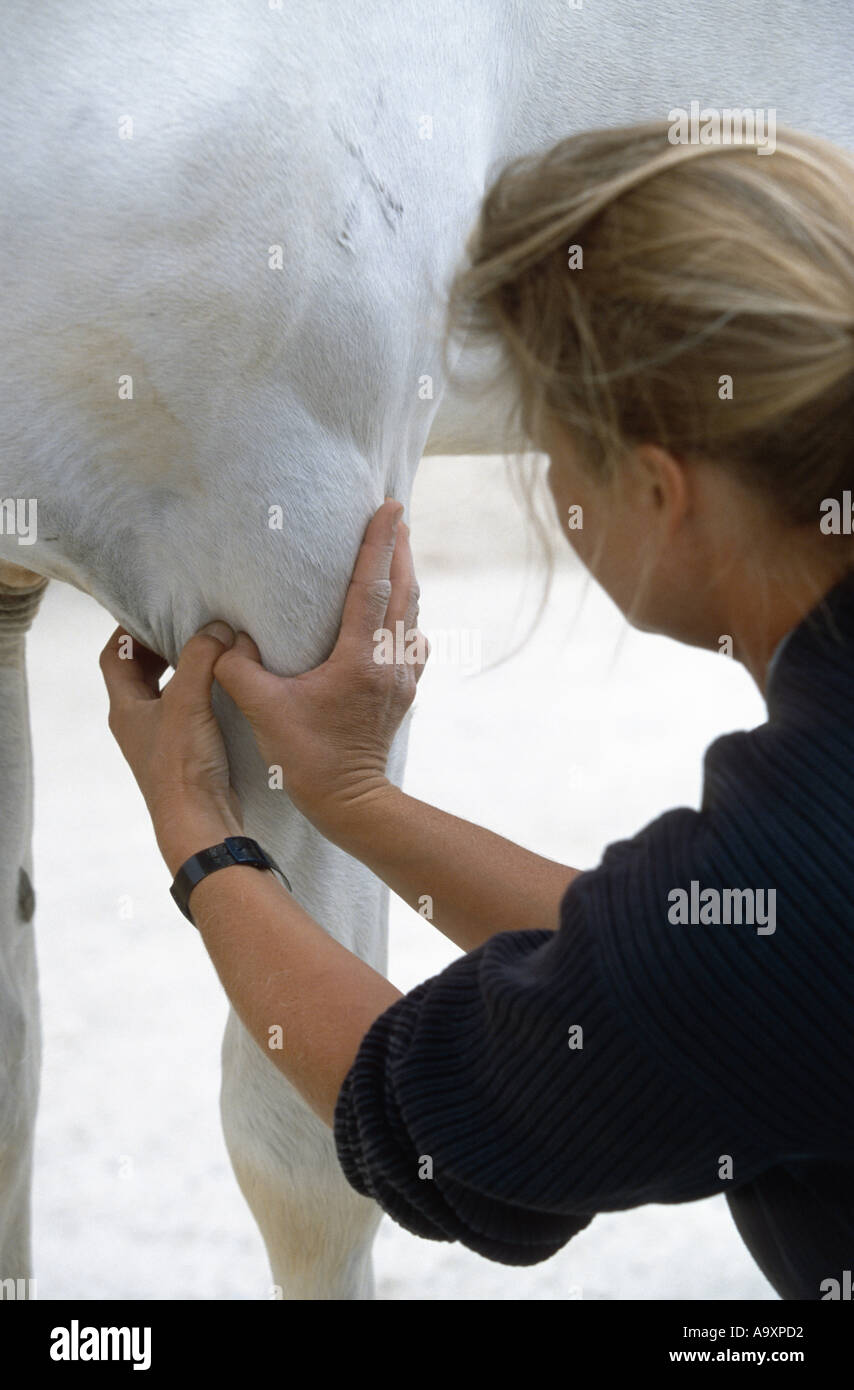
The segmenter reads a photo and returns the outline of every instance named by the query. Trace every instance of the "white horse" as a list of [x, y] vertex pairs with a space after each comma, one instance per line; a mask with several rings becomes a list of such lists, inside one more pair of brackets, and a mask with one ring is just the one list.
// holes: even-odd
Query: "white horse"
[[[0, 380], [0, 1280], [29, 1277], [29, 1182], [39, 1054], [30, 857], [31, 778], [23, 640], [47, 577], [88, 591], [138, 638], [173, 662], [190, 634], [214, 616], [251, 631], [273, 670], [292, 673], [312, 667], [329, 651], [364, 524], [387, 493], [405, 501], [423, 452], [502, 452], [503, 401], [449, 396], [440, 357], [443, 289], [460, 258], [488, 178], [504, 160], [588, 127], [659, 117], [696, 99], [710, 106], [776, 107], [778, 120], [851, 143], [852, 29], [846, 0], [711, 0], [699, 7], [669, 0], [375, 0], [137, 1], [17, 0], [0, 17], [0, 166], [2, 173]], [[237, 1178], [264, 1236], [276, 1282], [286, 1298], [358, 1298], [372, 1295], [371, 1246], [381, 1212], [344, 1182], [329, 1134], [231, 1015], [223, 1044], [222, 1119]], [[328, 930], [377, 968], [385, 968], [386, 894], [372, 875], [320, 838], [273, 789], [234, 707], [216, 700], [248, 828], [286, 868], [300, 901]], [[405, 749], [399, 740], [391, 772], [400, 776]]]

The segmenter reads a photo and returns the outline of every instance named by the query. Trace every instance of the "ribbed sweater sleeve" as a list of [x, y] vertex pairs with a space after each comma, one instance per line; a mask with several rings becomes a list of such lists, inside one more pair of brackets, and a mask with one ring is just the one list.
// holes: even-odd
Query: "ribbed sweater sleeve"
[[376, 1199], [398, 1222], [421, 1237], [461, 1241], [484, 1256], [512, 1264], [532, 1264], [553, 1254], [600, 1210], [669, 1197], [675, 1187], [689, 1196], [708, 1186], [715, 1173], [701, 1105], [665, 1072], [636, 1030], [635, 1021], [621, 1013], [604, 978], [595, 936], [604, 912], [626, 917], [625, 890], [638, 891], [631, 872], [641, 861], [653, 878], [672, 879], [673, 842], [686, 839], [696, 814], [672, 813], [657, 829], [654, 854], [647, 834], [634, 846], [614, 845], [596, 874], [576, 880], [565, 897], [560, 930], [500, 933], [398, 1002], [374, 1023], [344, 1084], [336, 1109], [335, 1136], [344, 1173], [357, 1190]]
[[[333, 1125], [339, 1161], [352, 1187], [377, 1201], [398, 1223], [423, 1238], [461, 1242], [484, 1257], [515, 1265], [533, 1264], [555, 1253], [597, 1214], [650, 1202], [681, 1202], [731, 1190], [786, 1159], [851, 1155], [854, 1065], [850, 912], [810, 852], [810, 834], [820, 846], [808, 798], [794, 794], [785, 762], [799, 756], [798, 741], [767, 734], [767, 730], [721, 738], [707, 751], [703, 808], [669, 810], [633, 838], [610, 846], [598, 867], [574, 879], [563, 900], [558, 931], [501, 932], [399, 1000], [369, 1030], [339, 1095]], [[670, 920], [673, 889], [690, 895], [692, 881], [705, 889], [776, 890], [776, 930], [760, 935], [755, 924], [679, 924]], [[788, 803], [788, 816], [761, 815], [775, 789]]]

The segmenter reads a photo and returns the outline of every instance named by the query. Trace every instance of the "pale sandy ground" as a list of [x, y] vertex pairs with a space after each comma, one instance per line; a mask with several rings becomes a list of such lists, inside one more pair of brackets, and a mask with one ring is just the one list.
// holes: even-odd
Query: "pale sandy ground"
[[[36, 760], [38, 934], [45, 1024], [45, 1060], [37, 1161], [36, 1254], [41, 1298], [265, 1299], [271, 1281], [262, 1244], [232, 1176], [218, 1122], [219, 1046], [227, 1006], [197, 938], [177, 915], [139, 794], [105, 725], [106, 701], [96, 657], [114, 625], [111, 617], [77, 592], [53, 583], [31, 638], [30, 661]], [[763, 721], [764, 704], [744, 671], [724, 658], [633, 632], [569, 558], [560, 570], [546, 620], [518, 656], [476, 677], [437, 660], [421, 685], [411, 738], [407, 788], [557, 859], [583, 867], [596, 863], [606, 843], [635, 831], [667, 807], [698, 804], [703, 750], [717, 734]], [[775, 1296], [740, 1242], [722, 1196], [694, 1204], [602, 1216], [552, 1260], [525, 1270], [484, 1261], [463, 1248], [419, 1241], [385, 1219], [376, 1246], [377, 1293], [383, 1299], [763, 1299]], [[412, 515], [426, 631], [481, 630], [488, 661], [508, 652], [525, 575], [520, 511], [506, 489], [503, 463], [441, 459], [424, 464]], [[393, 904], [390, 976], [404, 990], [444, 967], [457, 952], [407, 907]]]

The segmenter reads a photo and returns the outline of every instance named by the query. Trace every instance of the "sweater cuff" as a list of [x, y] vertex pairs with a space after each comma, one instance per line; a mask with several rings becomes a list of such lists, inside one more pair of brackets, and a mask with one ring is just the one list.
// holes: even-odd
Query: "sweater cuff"
[[484, 1258], [514, 1266], [529, 1266], [550, 1258], [593, 1219], [592, 1215], [558, 1215], [519, 1208], [477, 1192], [443, 1172], [421, 1176], [427, 1157], [407, 1128], [394, 1094], [393, 1070], [396, 1059], [401, 1060], [418, 1015], [418, 1003], [433, 982], [426, 981], [395, 1003], [373, 1023], [343, 1084], [336, 1103], [333, 1129], [338, 1159], [346, 1179], [357, 1192], [376, 1201], [396, 1223], [421, 1238], [449, 1242], [458, 1241]]

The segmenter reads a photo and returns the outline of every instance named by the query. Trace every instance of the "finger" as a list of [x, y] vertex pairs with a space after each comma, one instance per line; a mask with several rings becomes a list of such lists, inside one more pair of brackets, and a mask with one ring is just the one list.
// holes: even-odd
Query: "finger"
[[386, 614], [386, 625], [394, 634], [397, 621], [403, 622], [405, 634], [413, 630], [417, 623], [420, 592], [414, 569], [414, 564], [409, 539], [409, 527], [403, 521], [398, 525], [397, 538], [390, 570], [392, 590]]
[[214, 675], [219, 684], [248, 718], [268, 703], [279, 698], [282, 679], [264, 668], [258, 647], [248, 634], [239, 631], [232, 647], [221, 654], [215, 664]]
[[99, 662], [111, 702], [126, 701], [150, 701], [159, 697], [159, 680], [169, 664], [162, 658], [145, 647], [119, 626], [112, 635], [101, 653]]
[[210, 708], [211, 692], [214, 680], [214, 668], [218, 660], [234, 641], [234, 634], [227, 624], [217, 621], [207, 625], [191, 638], [182, 649], [174, 675], [162, 693], [169, 698], [170, 704], [180, 704], [186, 712]]
[[363, 655], [366, 648], [372, 648], [374, 632], [385, 625], [386, 613], [392, 589], [390, 574], [394, 554], [398, 521], [403, 512], [401, 504], [391, 499], [383, 503], [368, 525], [359, 553], [345, 600], [338, 640], [335, 649], [336, 654], [359, 652]]

